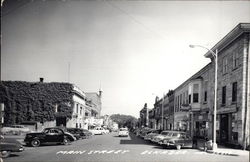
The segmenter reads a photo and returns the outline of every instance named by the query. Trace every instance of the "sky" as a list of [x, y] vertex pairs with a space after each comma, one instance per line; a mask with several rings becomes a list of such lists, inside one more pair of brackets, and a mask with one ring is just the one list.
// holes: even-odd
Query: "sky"
[[153, 108], [153, 104], [156, 96], [162, 97], [169, 89], [173, 90], [211, 61], [203, 56], [207, 52], [200, 48], [190, 49], [189, 44], [198, 44], [211, 48], [240, 22], [250, 22], [250, 1], [244, 1], [126, 1], [98, 0], [94, 1], [66, 0], [26, 0], [3, 7], [2, 18], [1, 80], [15, 80], [37, 82], [41, 76], [45, 82], [71, 82], [85, 92], [98, 92], [100, 87], [103, 91], [102, 102], [102, 115], [119, 113], [139, 117], [139, 112], [147, 102], [149, 108]]

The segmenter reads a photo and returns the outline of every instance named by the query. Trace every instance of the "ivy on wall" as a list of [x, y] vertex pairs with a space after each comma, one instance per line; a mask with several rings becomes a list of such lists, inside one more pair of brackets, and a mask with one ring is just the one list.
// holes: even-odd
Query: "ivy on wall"
[[4, 124], [18, 124], [24, 121], [35, 121], [39, 122], [52, 121], [57, 117], [64, 117], [71, 118], [73, 110], [73, 85], [68, 83], [57, 83], [51, 82], [53, 83], [34, 82], [14, 81], [2, 81], [0, 84], [0, 103], [4, 103], [5, 109]]

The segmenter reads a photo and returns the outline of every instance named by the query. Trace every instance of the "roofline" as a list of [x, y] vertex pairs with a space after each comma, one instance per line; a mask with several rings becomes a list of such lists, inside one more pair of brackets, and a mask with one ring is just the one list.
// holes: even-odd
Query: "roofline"
[[208, 70], [209, 66], [211, 66], [212, 63], [211, 62], [209, 63], [204, 67], [189, 78], [176, 88], [174, 90], [175, 93], [177, 90], [178, 89], [182, 86], [186, 84], [188, 82], [201, 75], [202, 73], [203, 72], [207, 70]]
[[[226, 47], [236, 39], [244, 33], [250, 32], [250, 23], [240, 23], [225, 36], [216, 44], [210, 49], [213, 51], [218, 50], [218, 52], [222, 50]], [[211, 52], [208, 51], [208, 52], [203, 55], [206, 57], [207, 57], [211, 58], [212, 56]]]

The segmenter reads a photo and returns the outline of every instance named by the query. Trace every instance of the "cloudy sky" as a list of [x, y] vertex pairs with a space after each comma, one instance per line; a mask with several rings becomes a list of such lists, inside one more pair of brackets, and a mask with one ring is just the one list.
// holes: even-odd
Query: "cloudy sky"
[[200, 44], [210, 48], [214, 45], [240, 22], [250, 22], [250, 1], [244, 1], [126, 1], [109, 1], [101, 0], [91, 1], [69, 0], [40, 0], [34, 1], [27, 0], [4, 6], [2, 21], [1, 78], [5, 80], [39, 81], [39, 77], [44, 77], [46, 82], [69, 82], [73, 83], [86, 92], [97, 92], [101, 86], [103, 90], [103, 104], [102, 115], [118, 113], [139, 116], [139, 112], [145, 102], [151, 108], [156, 95], [161, 96], [170, 89], [174, 89], [211, 61], [203, 56], [207, 52], [200, 48], [193, 49], [189, 48], [188, 44]]

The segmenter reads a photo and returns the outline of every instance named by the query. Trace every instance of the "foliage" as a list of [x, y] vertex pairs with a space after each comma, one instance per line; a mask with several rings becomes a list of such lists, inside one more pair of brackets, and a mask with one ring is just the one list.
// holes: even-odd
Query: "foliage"
[[118, 123], [119, 127], [126, 127], [131, 128], [135, 127], [138, 121], [136, 118], [130, 115], [114, 114], [109, 117], [115, 122]]
[[[65, 116], [71, 119], [73, 105], [72, 96], [73, 88], [72, 84], [66, 83], [51, 83], [35, 82], [13, 81], [2, 81], [0, 84], [0, 103], [4, 103], [5, 109], [5, 113], [4, 124], [18, 124], [24, 121], [33, 121], [42, 122], [55, 120], [55, 116]], [[58, 112], [56, 114], [56, 106]]]

